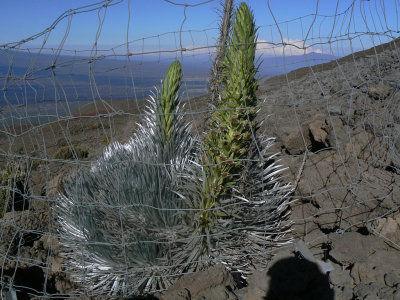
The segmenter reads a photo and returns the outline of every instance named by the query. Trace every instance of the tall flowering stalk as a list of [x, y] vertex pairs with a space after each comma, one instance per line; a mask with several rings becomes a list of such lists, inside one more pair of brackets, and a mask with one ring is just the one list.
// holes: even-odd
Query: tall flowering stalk
[[[252, 12], [245, 3], [241, 3], [236, 12], [232, 31], [229, 41], [229, 47], [223, 65], [221, 82], [224, 88], [221, 95], [218, 109], [212, 117], [211, 128], [205, 137], [205, 160], [207, 177], [204, 187], [204, 193], [205, 197], [204, 208], [209, 209], [215, 206], [221, 197], [232, 195], [232, 188], [236, 186], [240, 179], [245, 167], [251, 148], [255, 141], [254, 136], [256, 131], [255, 120], [257, 109], [257, 100], [256, 93], [258, 85], [255, 77], [258, 69], [255, 63], [255, 55], [257, 36], [257, 30]], [[203, 222], [205, 227], [211, 216], [210, 213], [205, 213]]]
[[212, 118], [211, 129], [206, 133], [203, 160], [204, 177], [199, 205], [201, 213], [198, 218], [198, 231], [201, 237], [201, 244], [204, 249], [203, 253], [215, 258], [222, 248], [225, 255], [229, 255], [229, 259], [223, 260], [226, 265], [233, 269], [248, 270], [249, 264], [263, 264], [266, 247], [270, 249], [289, 242], [284, 237], [290, 228], [290, 224], [283, 221], [288, 213], [287, 200], [291, 186], [280, 184], [282, 168], [277, 162], [274, 155], [267, 151], [273, 143], [273, 138], [266, 138], [258, 133], [260, 124], [255, 121], [259, 110], [256, 93], [258, 86], [256, 76], [258, 69], [256, 54], [257, 31], [252, 11], [243, 1], [236, 11], [226, 56], [224, 60], [221, 80], [223, 87], [218, 107]]

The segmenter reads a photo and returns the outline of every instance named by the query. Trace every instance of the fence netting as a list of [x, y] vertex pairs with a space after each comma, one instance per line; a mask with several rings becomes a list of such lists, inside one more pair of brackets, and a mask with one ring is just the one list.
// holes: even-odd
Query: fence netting
[[[399, 219], [400, 195], [400, 78], [399, 1], [341, 1], [332, 4], [330, 14], [321, 13], [322, 1], [315, 1], [312, 13], [287, 20], [274, 1], [267, 1], [262, 12], [254, 12], [258, 29], [255, 51], [260, 63], [258, 70], [257, 113], [249, 103], [241, 108], [218, 106], [218, 101], [211, 103], [209, 89], [212, 63], [219, 48], [219, 1], [158, 1], [181, 10], [175, 30], [144, 36], [140, 35], [140, 28], [149, 26], [133, 18], [136, 2], [127, 0], [106, 0], [65, 11], [42, 31], [17, 41], [0, 42], [0, 282], [2, 295], [55, 298], [112, 295], [129, 296], [163, 291], [181, 276], [220, 263], [245, 277], [259, 267], [265, 267], [279, 248], [289, 247], [299, 238], [317, 253], [329, 233], [359, 232], [380, 235], [394, 249], [400, 250], [400, 243], [384, 230], [386, 223]], [[213, 118], [240, 117], [242, 111], [248, 119], [248, 126], [257, 128], [257, 133], [250, 130], [249, 163], [238, 163], [225, 157], [216, 162], [207, 160], [207, 141], [221, 136], [211, 130]], [[224, 197], [220, 202], [206, 197], [196, 204], [190, 197], [201, 197], [208, 179], [216, 185], [230, 176], [222, 170], [215, 182], [207, 176], [225, 163], [236, 165], [251, 182], [240, 179], [228, 198], [225, 190], [217, 191]], [[169, 99], [162, 84], [168, 81], [165, 74], [174, 61], [179, 61], [182, 74], [179, 96], [169, 100], [171, 110], [166, 113], [157, 106], [158, 99]], [[78, 47], [68, 41], [84, 18], [90, 20], [95, 34], [89, 45]], [[127, 37], [124, 43], [108, 45], [103, 35], [112, 27]], [[203, 28], [188, 27], [191, 19], [200, 19], [206, 12], [215, 15], [214, 22]], [[125, 23], [112, 24], [106, 19], [121, 8], [124, 13]], [[161, 123], [168, 127], [164, 137], [156, 133]]]

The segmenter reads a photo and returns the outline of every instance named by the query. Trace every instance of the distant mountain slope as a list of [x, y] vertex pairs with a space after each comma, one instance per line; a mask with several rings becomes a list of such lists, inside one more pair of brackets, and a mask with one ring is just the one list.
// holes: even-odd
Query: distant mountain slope
[[[90, 62], [89, 57], [69, 56], [55, 56], [47, 54], [38, 54], [23, 52], [10, 52], [0, 51], [0, 86], [4, 86], [6, 78], [8, 75], [6, 96], [9, 103], [25, 103], [27, 98], [30, 103], [59, 100], [64, 101], [72, 101], [76, 100], [87, 101], [94, 99], [112, 99], [119, 100], [146, 97], [154, 86], [159, 84], [163, 74], [172, 60], [144, 62], [136, 58], [129, 60], [113, 59], [98, 57]], [[206, 80], [209, 65], [202, 62], [198, 64], [195, 60], [188, 58], [185, 65], [185, 86], [196, 96], [205, 92]], [[4, 98], [0, 96], [0, 105], [6, 104]]]
[[[116, 100], [142, 98], [147, 97], [154, 86], [158, 86], [163, 75], [168, 66], [175, 58], [161, 59], [157, 56], [149, 57], [131, 57], [129, 61], [125, 59], [107, 58], [100, 56], [90, 62], [89, 57], [43, 54], [21, 51], [17, 52], [0, 50], [0, 86], [7, 86], [6, 92], [7, 102], [4, 96], [0, 96], [0, 105], [51, 102], [56, 99], [60, 102], [89, 101], [96, 99], [112, 99]], [[259, 72], [259, 77], [264, 78], [279, 75], [297, 68], [326, 62], [336, 59], [331, 55], [315, 53], [297, 56], [275, 57], [267, 56], [263, 57]], [[208, 55], [184, 56], [184, 87], [190, 98], [206, 93], [209, 70], [213, 58]], [[9, 77], [5, 85], [5, 81], [7, 76]]]
[[361, 51], [355, 52], [346, 56], [339, 58], [337, 58], [325, 63], [315, 64], [311, 70], [310, 68], [305, 66], [297, 68], [291, 71], [286, 74], [282, 74], [279, 76], [275, 76], [266, 80], [262, 85], [272, 85], [276, 83], [282, 82], [287, 76], [288, 80], [292, 80], [297, 79], [304, 76], [312, 73], [312, 71], [316, 72], [332, 70], [339, 65], [343, 65], [350, 62], [354, 62], [356, 59], [361, 58], [368, 56], [374, 56], [387, 50], [399, 49], [400, 45], [400, 37], [387, 43], [384, 43], [368, 49]]

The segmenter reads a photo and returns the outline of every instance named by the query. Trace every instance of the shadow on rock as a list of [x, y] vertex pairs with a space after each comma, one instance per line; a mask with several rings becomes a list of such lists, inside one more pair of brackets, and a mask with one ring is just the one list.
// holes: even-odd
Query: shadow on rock
[[314, 299], [323, 300], [334, 300], [334, 293], [329, 284], [329, 278], [320, 271], [317, 265], [307, 260], [293, 257], [294, 258], [286, 258], [278, 261], [268, 270], [267, 274], [269, 278], [269, 287], [267, 295], [264, 299], [271, 300], [285, 300], [289, 299], [296, 300], [305, 299], [310, 300]]

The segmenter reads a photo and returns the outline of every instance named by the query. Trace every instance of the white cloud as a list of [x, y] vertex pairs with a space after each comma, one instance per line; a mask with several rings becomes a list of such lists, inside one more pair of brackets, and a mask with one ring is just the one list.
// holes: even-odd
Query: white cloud
[[262, 39], [258, 39], [257, 44], [257, 53], [270, 56], [280, 56], [284, 54], [286, 56], [290, 56], [307, 54], [312, 52], [319, 53], [323, 53], [321, 50], [307, 44], [304, 44], [304, 40], [286, 39], [286, 38], [280, 43], [272, 43]]

